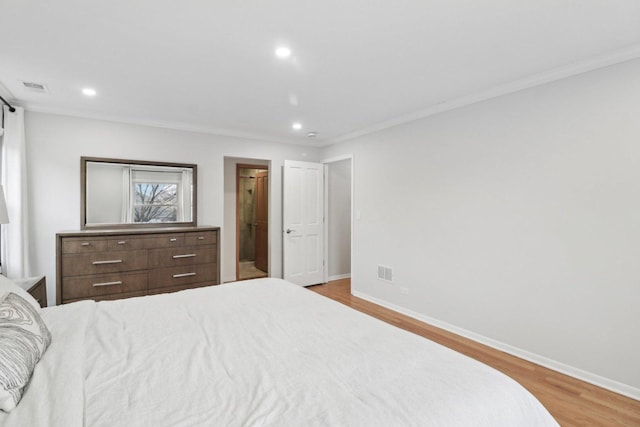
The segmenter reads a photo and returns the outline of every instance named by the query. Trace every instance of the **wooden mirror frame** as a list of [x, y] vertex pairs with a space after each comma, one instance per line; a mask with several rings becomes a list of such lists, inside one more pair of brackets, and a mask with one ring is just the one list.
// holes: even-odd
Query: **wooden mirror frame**
[[[81, 156], [81, 163], [80, 184], [81, 182], [80, 207], [81, 229], [115, 229], [150, 228], [194, 227], [197, 226], [197, 164], [190, 164], [167, 162], [161, 162], [121, 159], [109, 158], [89, 157]], [[102, 224], [93, 225], [86, 223], [86, 203], [87, 199], [86, 194], [87, 162], [139, 165], [144, 166], [172, 167], [181, 168], [188, 168], [192, 169], [192, 216], [191, 221], [179, 222], [149, 223], [124, 223]]]

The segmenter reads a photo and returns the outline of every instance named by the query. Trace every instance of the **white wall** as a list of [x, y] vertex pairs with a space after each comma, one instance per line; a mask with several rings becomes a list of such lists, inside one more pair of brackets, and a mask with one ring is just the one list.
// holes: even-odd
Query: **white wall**
[[[227, 255], [225, 260], [224, 269], [225, 273], [222, 277], [223, 283], [237, 280], [236, 259], [236, 197], [236, 169], [237, 164], [265, 165], [269, 165], [269, 161], [260, 159], [236, 158], [224, 157], [224, 226], [227, 231], [225, 235], [223, 250]], [[276, 207], [272, 202], [272, 194], [281, 192], [282, 183], [277, 188], [272, 186], [274, 181], [270, 178], [273, 173], [269, 166], [269, 241], [279, 238], [281, 242], [282, 235], [281, 203]], [[267, 257], [271, 261], [273, 258], [273, 247]], [[275, 222], [271, 220], [272, 216], [277, 216], [280, 222]], [[275, 172], [282, 175], [281, 168]], [[279, 269], [281, 272], [282, 261], [280, 261]], [[271, 269], [268, 276], [273, 276]], [[274, 268], [270, 261], [270, 269]], [[276, 276], [281, 278], [281, 273]]]
[[[355, 213], [362, 217], [354, 223], [354, 258], [352, 262], [353, 291], [494, 340], [538, 357], [551, 359], [567, 370], [640, 397], [640, 141], [640, 59], [461, 108], [323, 149], [323, 158], [355, 153]], [[385, 283], [376, 279], [378, 263], [394, 267], [394, 284]], [[400, 293], [400, 286], [408, 288], [408, 295]]]
[[327, 220], [328, 228], [328, 272], [329, 280], [350, 276], [351, 270], [351, 159], [327, 163], [328, 205], [327, 210], [328, 216]]
[[[26, 113], [27, 163], [28, 168], [32, 261], [33, 274], [45, 274], [47, 278], [49, 302], [55, 302], [55, 233], [65, 230], [78, 230], [80, 226], [80, 157], [84, 156], [194, 163], [198, 165], [198, 225], [221, 226], [223, 242], [227, 237], [227, 230], [223, 227], [224, 213], [224, 156], [266, 159], [271, 162], [271, 210], [272, 230], [281, 229], [281, 170], [284, 159], [318, 161], [318, 149], [287, 144], [281, 144], [110, 122], [31, 112]], [[274, 232], [271, 236], [271, 276], [282, 277], [282, 235]], [[225, 277], [226, 254], [222, 250], [222, 277]], [[228, 231], [235, 236], [235, 230]]]

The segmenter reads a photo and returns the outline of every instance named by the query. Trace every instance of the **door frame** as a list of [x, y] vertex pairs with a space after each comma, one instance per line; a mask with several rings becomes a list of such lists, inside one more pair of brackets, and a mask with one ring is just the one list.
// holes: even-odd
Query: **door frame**
[[[236, 163], [236, 184], [235, 195], [236, 203], [235, 214], [236, 236], [236, 253], [235, 257], [236, 271], [236, 281], [242, 280], [240, 277], [240, 263], [239, 259], [240, 255], [240, 222], [239, 217], [240, 199], [239, 195], [240, 189], [240, 169], [253, 169], [266, 170], [271, 175], [269, 165], [258, 165], [254, 164]], [[267, 256], [268, 254], [270, 245], [269, 234], [267, 234]], [[267, 221], [270, 225], [270, 214], [268, 206], [267, 209]], [[267, 258], [270, 259], [269, 255]]]
[[344, 155], [325, 159], [320, 161], [324, 166], [324, 185], [325, 189], [324, 196], [324, 217], [325, 221], [324, 234], [324, 257], [325, 261], [324, 266], [324, 282], [328, 283], [329, 259], [328, 251], [329, 245], [329, 225], [328, 200], [329, 196], [328, 173], [329, 164], [350, 159], [351, 178], [350, 187], [351, 198], [350, 209], [350, 226], [351, 230], [350, 241], [350, 249], [351, 279], [353, 283], [353, 263], [354, 247], [353, 243], [354, 239], [354, 160], [354, 153]]

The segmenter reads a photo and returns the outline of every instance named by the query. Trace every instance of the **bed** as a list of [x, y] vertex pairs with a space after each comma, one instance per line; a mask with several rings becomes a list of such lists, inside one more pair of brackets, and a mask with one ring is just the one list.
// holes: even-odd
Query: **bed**
[[37, 366], [19, 405], [9, 413], [0, 411], [0, 426], [272, 426], [558, 426], [543, 406], [526, 390], [510, 378], [485, 365], [428, 340], [392, 326], [286, 281], [268, 278], [226, 284], [168, 294], [101, 302], [84, 301], [43, 309], [39, 313], [53, 336], [49, 347]]

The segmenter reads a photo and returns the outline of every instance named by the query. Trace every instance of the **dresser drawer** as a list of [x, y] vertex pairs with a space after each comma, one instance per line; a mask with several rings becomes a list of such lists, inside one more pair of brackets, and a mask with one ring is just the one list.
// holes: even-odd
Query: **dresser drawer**
[[132, 238], [127, 236], [124, 236], [112, 239], [108, 239], [107, 248], [110, 251], [135, 250], [141, 249], [145, 249], [149, 247], [154, 243], [153, 239], [137, 238]]
[[107, 247], [107, 241], [104, 239], [93, 239], [73, 238], [65, 239], [62, 243], [62, 254], [87, 253], [106, 251]]
[[63, 256], [62, 263], [62, 277], [97, 274], [147, 269], [147, 264], [148, 254], [146, 250], [140, 250], [138, 251], [120, 251], [70, 255]]
[[193, 246], [188, 247], [161, 249], [153, 249], [149, 251], [149, 267], [163, 267], [198, 264], [205, 263], [216, 263], [216, 246]]
[[185, 246], [206, 245], [217, 244], [217, 232], [213, 231], [205, 231], [201, 232], [197, 232], [185, 233]]
[[146, 291], [147, 287], [147, 271], [138, 273], [123, 273], [65, 278], [63, 281], [63, 299], [67, 300], [81, 298], [88, 298], [112, 294], [140, 291]]
[[153, 237], [147, 240], [147, 248], [155, 248], [178, 247], [184, 245], [184, 238], [185, 238], [183, 233], [173, 233], [165, 235]]
[[201, 282], [217, 282], [217, 269], [215, 265], [209, 264], [198, 264], [196, 265], [175, 267], [159, 268], [149, 271], [149, 289], [182, 285]]

